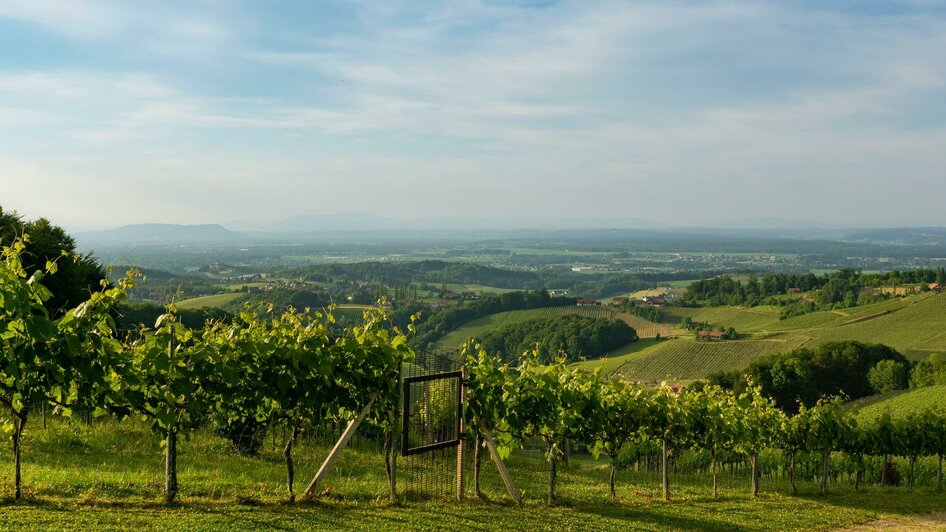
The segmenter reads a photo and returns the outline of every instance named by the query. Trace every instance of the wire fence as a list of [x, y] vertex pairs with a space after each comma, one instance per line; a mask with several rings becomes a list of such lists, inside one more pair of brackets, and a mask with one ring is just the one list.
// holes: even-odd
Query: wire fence
[[403, 366], [402, 421], [400, 444], [400, 453], [403, 457], [403, 463], [398, 472], [404, 487], [405, 496], [410, 500], [444, 500], [455, 496], [457, 480], [457, 446], [461, 440], [462, 365], [457, 357], [420, 350], [413, 361]]

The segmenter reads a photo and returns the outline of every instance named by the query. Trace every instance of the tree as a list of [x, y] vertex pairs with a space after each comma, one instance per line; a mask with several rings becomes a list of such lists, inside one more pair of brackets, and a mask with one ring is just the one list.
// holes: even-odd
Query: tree
[[87, 300], [57, 315], [47, 306], [54, 296], [42, 283], [58, 272], [58, 260], [47, 261], [43, 269], [28, 273], [21, 260], [29, 242], [29, 235], [25, 235], [3, 248], [0, 266], [0, 380], [0, 402], [10, 409], [11, 420], [7, 428], [12, 429], [13, 439], [15, 499], [21, 497], [21, 443], [31, 406], [41, 403], [53, 403], [67, 416], [71, 413], [70, 406], [80, 399], [80, 392], [107, 387], [114, 359], [120, 350], [120, 343], [114, 338], [115, 324], [110, 313], [124, 299], [132, 279], [123, 279], [118, 287], [102, 289], [91, 294]]
[[101, 282], [108, 278], [105, 269], [90, 255], [81, 256], [77, 254], [75, 240], [62, 229], [43, 217], [32, 221], [25, 220], [15, 212], [4, 211], [0, 206], [0, 243], [8, 245], [21, 235], [28, 234], [30, 238], [24, 241], [26, 246], [20, 255], [20, 260], [28, 275], [44, 270], [47, 262], [55, 260], [65, 252], [70, 255], [71, 260], [59, 262], [57, 275], [44, 278], [44, 284], [52, 295], [44, 304], [54, 318], [61, 317], [68, 309], [73, 308], [89, 298], [90, 294], [100, 290]]
[[933, 353], [927, 358], [917, 362], [911, 371], [910, 378], [910, 388], [916, 388], [941, 384], [946, 384], [946, 358], [937, 353]]
[[868, 371], [868, 379], [871, 386], [876, 393], [886, 393], [907, 388], [909, 377], [909, 373], [907, 365], [903, 361], [889, 360], [881, 360]]

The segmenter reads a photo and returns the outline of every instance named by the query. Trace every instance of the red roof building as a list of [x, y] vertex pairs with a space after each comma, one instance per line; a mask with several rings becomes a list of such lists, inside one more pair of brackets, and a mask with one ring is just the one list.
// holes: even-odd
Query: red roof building
[[725, 338], [725, 333], [716, 331], [699, 331], [697, 336], [701, 339], [717, 340], [721, 340]]

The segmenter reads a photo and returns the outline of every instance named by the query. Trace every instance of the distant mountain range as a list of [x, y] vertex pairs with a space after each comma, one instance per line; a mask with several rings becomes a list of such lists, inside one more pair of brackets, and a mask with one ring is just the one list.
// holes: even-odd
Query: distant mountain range
[[405, 230], [410, 231], [490, 231], [569, 229], [647, 229], [667, 228], [665, 224], [637, 218], [619, 218], [597, 219], [575, 218], [486, 218], [466, 219], [441, 217], [437, 218], [407, 218], [383, 217], [368, 213], [340, 213], [327, 215], [304, 215], [294, 216], [277, 221], [256, 221], [240, 220], [227, 222], [223, 224], [228, 229], [249, 233], [324, 233], [333, 232]]
[[416, 239], [433, 238], [491, 238], [514, 235], [540, 237], [554, 233], [593, 236], [603, 231], [622, 234], [635, 233], [657, 237], [661, 234], [697, 234], [736, 238], [750, 238], [820, 240], [883, 245], [946, 246], [946, 227], [861, 229], [802, 227], [799, 222], [792, 226], [740, 228], [733, 227], [699, 228], [670, 227], [640, 219], [474, 219], [469, 220], [440, 218], [406, 219], [383, 217], [370, 214], [346, 213], [344, 214], [297, 216], [270, 222], [236, 221], [220, 224], [187, 225], [155, 223], [129, 225], [113, 229], [75, 233], [75, 237], [81, 246], [195, 243], [290, 242], [313, 239], [406, 238]]
[[247, 235], [229, 230], [218, 224], [187, 225], [148, 223], [128, 225], [113, 229], [77, 233], [75, 237], [79, 243], [84, 245], [95, 244], [144, 244], [202, 242], [235, 242], [248, 239]]

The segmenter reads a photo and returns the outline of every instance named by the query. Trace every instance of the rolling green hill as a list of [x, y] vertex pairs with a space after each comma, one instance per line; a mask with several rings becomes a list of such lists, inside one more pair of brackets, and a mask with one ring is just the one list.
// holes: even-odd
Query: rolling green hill
[[779, 321], [779, 309], [775, 307], [762, 306], [753, 308], [731, 307], [716, 307], [698, 308], [668, 307], [663, 311], [668, 321], [672, 323], [680, 323], [684, 317], [689, 317], [695, 321], [704, 322], [716, 326], [734, 327], [740, 332], [751, 332], [763, 330], [773, 325]]
[[245, 295], [245, 294], [237, 292], [218, 294], [193, 298], [180, 301], [175, 304], [179, 309], [195, 309], [213, 307], [222, 308]]
[[[771, 306], [752, 307], [664, 308], [663, 313], [668, 323], [658, 324], [602, 306], [588, 307], [560, 307], [498, 313], [472, 321], [449, 333], [437, 343], [440, 348], [456, 347], [466, 340], [507, 324], [567, 313], [623, 319], [636, 329], [642, 338], [653, 338], [658, 333], [667, 340], [659, 342], [637, 342], [609, 353], [600, 360], [588, 360], [579, 364], [590, 370], [602, 364], [606, 372], [617, 372], [631, 379], [651, 382], [664, 380], [683, 381], [701, 378], [713, 372], [739, 370], [757, 358], [790, 351], [799, 347], [814, 347], [831, 341], [846, 340], [881, 343], [891, 346], [912, 359], [924, 358], [933, 352], [946, 352], [946, 294], [926, 293], [853, 308], [817, 312], [780, 320], [780, 308]], [[747, 338], [735, 341], [695, 342], [690, 333], [674, 328], [686, 317], [707, 323], [713, 327], [733, 327]]]
[[621, 356], [622, 362], [614, 371], [632, 380], [649, 382], [670, 381], [683, 381], [697, 379], [718, 371], [730, 371], [744, 368], [755, 359], [772, 354], [790, 351], [800, 346], [806, 340], [797, 337], [775, 338], [757, 340], [753, 339], [715, 342], [697, 341], [686, 337], [662, 342], [652, 348]]
[[609, 319], [621, 319], [636, 330], [640, 338], [654, 338], [658, 333], [666, 337], [670, 331], [666, 326], [654, 323], [636, 316], [620, 312], [605, 306], [566, 306], [564, 307], [549, 307], [534, 309], [502, 312], [483, 317], [469, 322], [449, 333], [437, 342], [437, 348], [454, 348], [471, 338], [478, 336], [505, 325], [537, 319], [570, 314]]
[[[750, 335], [744, 340], [707, 343], [693, 341], [688, 333], [678, 332], [681, 336], [658, 344], [611, 353], [603, 364], [606, 371], [615, 371], [633, 380], [649, 381], [672, 380], [689, 380], [704, 377], [712, 372], [742, 369], [756, 358], [789, 351], [799, 347], [814, 347], [831, 341], [850, 340], [887, 344], [914, 360], [924, 358], [934, 352], [946, 352], [946, 294], [927, 293], [854, 308], [815, 312], [779, 321], [777, 307], [754, 307], [666, 308], [663, 313], [669, 320], [677, 323], [687, 316], [694, 320], [706, 322], [713, 326], [735, 327], [740, 333]], [[589, 361], [583, 364], [590, 368], [602, 362]]]
[[926, 358], [930, 353], [946, 351], [946, 295], [921, 295], [898, 301], [899, 305], [883, 303], [883, 307], [873, 309], [872, 313], [862, 313], [832, 322], [830, 326], [811, 331], [812, 345], [818, 345], [832, 341], [853, 339], [865, 342], [883, 343], [896, 349], [909, 358], [916, 359]]
[[892, 417], [897, 417], [928, 408], [946, 409], [946, 384], [926, 387], [879, 396], [874, 396], [878, 400], [855, 402], [851, 404], [857, 412], [858, 420], [864, 422], [872, 420], [886, 412], [890, 413]]

